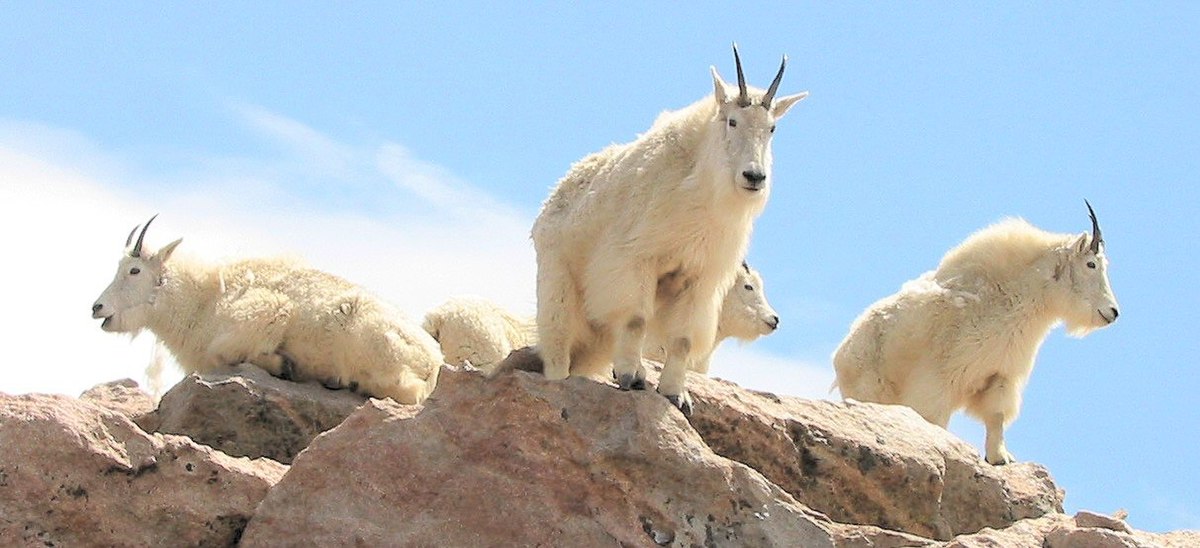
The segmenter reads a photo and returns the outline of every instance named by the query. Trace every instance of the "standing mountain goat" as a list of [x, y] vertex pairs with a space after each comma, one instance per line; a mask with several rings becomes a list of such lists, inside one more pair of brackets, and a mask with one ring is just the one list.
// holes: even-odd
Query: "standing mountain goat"
[[969, 414], [982, 420], [986, 427], [986, 461], [997, 465], [1014, 461], [1004, 444], [1003, 430], [1019, 413], [1021, 391], [1031, 372], [1038, 349], [1052, 327], [1063, 320], [1070, 334], [1081, 337], [1118, 319], [1117, 301], [1110, 287], [1100, 228], [1089, 203], [1092, 234], [1049, 234], [1019, 219], [1009, 219], [977, 232], [945, 255], [937, 269], [905, 284], [900, 291], [873, 304], [855, 322], [832, 358], [843, 397], [866, 401], [910, 406], [931, 423], [946, 427], [953, 413], [965, 407]]
[[250, 259], [209, 266], [171, 258], [181, 239], [154, 251], [143, 249], [143, 239], [153, 217], [130, 246], [137, 227], [130, 234], [114, 280], [93, 305], [93, 318], [102, 318], [104, 331], [135, 334], [148, 328], [172, 352], [185, 372], [207, 372], [242, 362], [252, 363], [277, 376], [299, 380], [317, 380], [332, 386], [350, 386], [374, 397], [390, 397], [401, 403], [414, 404], [423, 401], [435, 387], [443, 357], [435, 341], [416, 324], [364, 290], [336, 276], [281, 260]]
[[684, 374], [696, 361], [708, 355], [715, 339], [719, 306], [747, 248], [753, 221], [765, 206], [770, 188], [771, 140], [776, 121], [808, 93], [775, 98], [787, 58], [767, 91], [747, 87], [735, 46], [738, 81], [737, 93], [733, 95], [713, 66], [714, 94], [682, 109], [661, 114], [649, 130], [631, 143], [612, 145], [577, 162], [557, 184], [533, 225], [532, 237], [537, 257], [537, 319], [540, 355], [547, 378], [562, 379], [571, 375], [594, 376], [612, 364], [621, 389], [645, 388], [642, 349], [647, 334], [666, 342], [667, 353], [658, 391], [687, 414], [692, 409]]

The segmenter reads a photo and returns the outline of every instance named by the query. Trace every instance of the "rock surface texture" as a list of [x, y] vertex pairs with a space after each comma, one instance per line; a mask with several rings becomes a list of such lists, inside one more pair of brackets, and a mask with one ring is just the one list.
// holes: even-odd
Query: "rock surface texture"
[[535, 372], [529, 353], [518, 351], [493, 379], [469, 368], [444, 368], [434, 395], [417, 407], [276, 379], [251, 366], [232, 368], [226, 374], [186, 378], [157, 404], [130, 380], [105, 383], [76, 398], [40, 395], [0, 396], [0, 546], [99, 545], [132, 546], [575, 546], [1032, 547], [1200, 547], [1200, 532], [1148, 533], [1131, 529], [1122, 517], [1086, 512], [1062, 514], [1063, 493], [1037, 464], [987, 466], [973, 448], [902, 407], [800, 400], [744, 390], [731, 383], [694, 376], [688, 383], [697, 407], [689, 419], [652, 391], [626, 392], [583, 378], [551, 383]]
[[715, 452], [756, 469], [799, 501], [839, 522], [873, 525], [942, 540], [988, 527], [1001, 528], [1023, 519], [1062, 511], [1064, 493], [1056, 486], [1046, 469], [1030, 462], [998, 467], [985, 463], [974, 448], [943, 429], [927, 423], [909, 408], [873, 404], [802, 400], [749, 391], [725, 381], [690, 378], [689, 385], [696, 407], [690, 422]]
[[337, 428], [315, 441], [295, 462], [287, 475], [264, 501], [242, 540], [245, 547], [309, 541], [319, 545], [485, 545], [500, 539], [532, 545], [617, 546], [660, 545], [833, 546], [830, 521], [804, 507], [752, 469], [713, 454], [686, 421], [665, 399], [648, 393], [620, 393], [607, 386], [579, 379], [551, 383], [523, 371], [488, 381], [479, 373], [443, 370], [436, 394], [417, 415], [391, 402], [371, 401]]
[[164, 395], [157, 410], [140, 418], [138, 422], [146, 431], [183, 435], [233, 456], [266, 457], [287, 464], [319, 434], [338, 425], [368, 398], [346, 390], [331, 390], [315, 383], [297, 383], [275, 378], [256, 366], [240, 365], [222, 373], [188, 376]]
[[116, 546], [229, 545], [237, 541], [259, 502], [284, 473], [285, 466], [272, 461], [234, 458], [180, 436], [147, 435], [124, 414], [87, 402], [60, 396], [0, 396], [0, 545], [7, 546]]

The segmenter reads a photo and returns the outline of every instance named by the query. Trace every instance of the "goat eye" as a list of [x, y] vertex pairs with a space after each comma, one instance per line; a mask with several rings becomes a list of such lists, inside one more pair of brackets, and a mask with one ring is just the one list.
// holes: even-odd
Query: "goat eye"
[[140, 273], [141, 271], [139, 268], [135, 267], [129, 271], [130, 275], [136, 275]]
[[729, 127], [737, 127], [737, 121], [734, 119], [730, 118], [729, 120], [728, 118], [728, 123]]
[[754, 290], [754, 286], [750, 284], [746, 284], [745, 286], [744, 284], [744, 289], [748, 291], [752, 291]]
[[1086, 264], [1088, 268], [1095, 269], [1097, 265], [1096, 264], [1094, 261], [1088, 261]]

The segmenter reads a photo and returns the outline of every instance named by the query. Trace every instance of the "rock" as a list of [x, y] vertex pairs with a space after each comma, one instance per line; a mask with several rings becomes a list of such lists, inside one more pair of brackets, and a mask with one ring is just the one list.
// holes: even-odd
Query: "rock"
[[235, 459], [179, 436], [146, 435], [124, 414], [93, 404], [57, 395], [0, 396], [0, 546], [32, 545], [147, 546], [174, 545], [230, 545], [236, 541], [260, 501], [283, 474], [285, 467], [269, 460]]
[[156, 403], [151, 395], [141, 389], [136, 381], [127, 378], [97, 385], [82, 393], [80, 399], [123, 414], [136, 421], [155, 410]]
[[148, 431], [185, 435], [196, 441], [234, 456], [265, 457], [287, 464], [319, 434], [337, 425], [368, 398], [346, 390], [331, 390], [315, 383], [297, 383], [273, 377], [260, 368], [248, 364], [232, 367], [226, 372], [201, 375], [190, 375], [164, 394], [156, 411], [138, 423]]
[[921, 546], [925, 540], [871, 528], [840, 526], [807, 508], [752, 469], [714, 454], [675, 408], [654, 393], [621, 391], [580, 378], [554, 383], [534, 374], [512, 371], [488, 382], [480, 373], [447, 367], [442, 370], [438, 389], [418, 413], [387, 400], [371, 400], [336, 428], [315, 440], [263, 502], [241, 540], [244, 546], [291, 545], [506, 545], [649, 546], [659, 545], [832, 546], [844, 538], [880, 540], [883, 546]]
[[928, 423], [912, 410], [901, 406], [802, 400], [749, 391], [725, 381], [689, 374], [688, 387], [696, 406], [690, 422], [715, 452], [754, 468], [803, 503], [841, 523], [866, 524], [942, 540], [988, 527], [1002, 528], [1019, 520], [1062, 511], [1063, 494], [1043, 467], [1029, 462], [997, 467], [985, 463], [973, 447], [943, 429]]
[[[1116, 519], [1089, 512], [1080, 512], [1073, 518], [1060, 514], [1048, 515], [1040, 518], [1021, 520], [1007, 528], [999, 530], [988, 528], [975, 534], [959, 536], [947, 544], [947, 548], [992, 548], [998, 546], [1018, 548], [1193, 548], [1200, 545], [1200, 532], [1186, 531], [1158, 534], [1132, 530], [1125, 526], [1125, 531], [1109, 527], [1116, 525], [1106, 520]], [[1083, 523], [1101, 523], [1102, 526], [1081, 525], [1080, 514], [1084, 514]], [[1106, 519], [1093, 521], [1095, 517]]]
[[1083, 510], [1076, 513], [1074, 517], [1075, 525], [1079, 527], [1102, 528], [1125, 533], [1131, 533], [1132, 529], [1124, 522], [1123, 518], [1117, 518]]

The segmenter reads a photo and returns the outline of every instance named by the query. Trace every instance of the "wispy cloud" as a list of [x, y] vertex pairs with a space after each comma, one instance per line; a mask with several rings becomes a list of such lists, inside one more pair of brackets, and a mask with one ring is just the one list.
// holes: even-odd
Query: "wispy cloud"
[[[415, 317], [454, 294], [477, 294], [524, 313], [532, 313], [535, 270], [527, 229], [531, 221], [444, 170], [419, 160], [395, 143], [345, 144], [287, 117], [248, 107], [239, 111], [249, 125], [277, 146], [277, 154], [256, 158], [192, 157], [191, 162], [167, 173], [153, 173], [154, 158], [127, 158], [104, 154], [102, 146], [68, 130], [27, 123], [0, 122], [0, 242], [15, 262], [0, 271], [0, 283], [15, 290], [6, 300], [9, 313], [0, 315], [0, 328], [10, 342], [8, 372], [0, 381], [0, 391], [76, 393], [96, 383], [127, 376], [138, 377], [151, 359], [153, 344], [144, 336], [129, 346], [120, 337], [101, 332], [87, 310], [110, 279], [128, 230], [157, 211], [161, 216], [147, 236], [149, 246], [184, 237], [183, 252], [209, 259], [251, 255], [293, 255], [366, 286]], [[332, 198], [347, 188], [359, 187], [381, 206], [372, 208], [340, 207]], [[299, 171], [314, 177], [308, 186], [296, 186], [290, 176]], [[388, 204], [415, 204], [416, 215]]]

